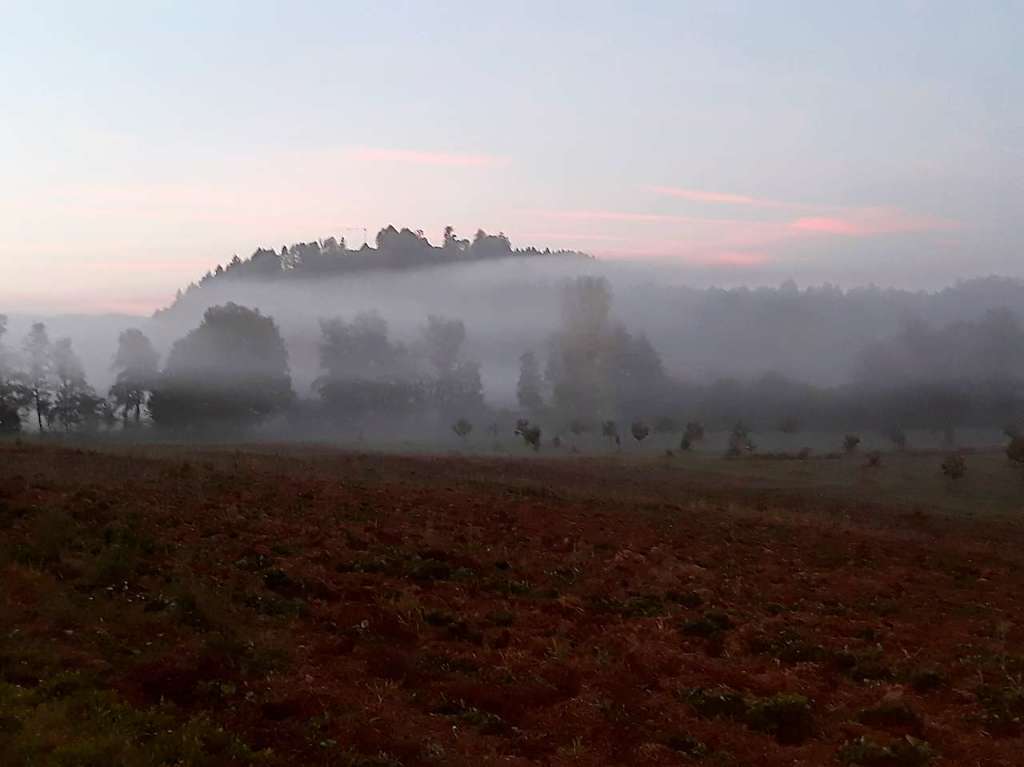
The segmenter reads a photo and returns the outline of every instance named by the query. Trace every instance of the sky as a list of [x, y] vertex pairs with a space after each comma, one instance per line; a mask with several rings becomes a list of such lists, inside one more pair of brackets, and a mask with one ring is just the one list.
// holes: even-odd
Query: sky
[[1024, 2], [869, 2], [516, 2], [156, 2], [0, 2], [0, 311], [146, 313], [169, 302], [175, 290], [236, 253], [340, 235], [357, 244], [387, 223], [423, 230], [435, 241], [448, 223], [462, 233], [505, 231], [516, 244], [583, 249], [601, 258], [672, 263], [742, 281], [746, 273], [810, 282], [936, 287], [962, 277], [996, 273], [1024, 278], [1024, 47]]

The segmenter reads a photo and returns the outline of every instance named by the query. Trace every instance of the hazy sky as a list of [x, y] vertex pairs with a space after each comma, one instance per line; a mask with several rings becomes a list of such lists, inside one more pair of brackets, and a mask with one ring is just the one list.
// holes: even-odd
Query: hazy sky
[[466, 235], [478, 227], [508, 233], [516, 244], [581, 248], [606, 258], [658, 259], [743, 273], [744, 268], [809, 282], [824, 279], [932, 286], [962, 276], [996, 272], [1024, 277], [1024, 47], [1024, 2], [515, 2], [39, 2], [0, 3], [0, 310], [149, 311], [215, 263], [254, 249], [341, 234], [354, 241], [388, 223], [424, 229], [434, 241], [449, 222]]

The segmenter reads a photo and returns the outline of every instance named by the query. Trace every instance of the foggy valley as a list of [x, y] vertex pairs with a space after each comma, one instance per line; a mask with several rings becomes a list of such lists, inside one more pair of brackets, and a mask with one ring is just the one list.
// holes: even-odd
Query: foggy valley
[[[334, 238], [289, 246], [278, 252], [258, 249], [252, 257], [217, 267], [152, 317], [95, 316], [47, 317], [9, 316], [5, 339], [10, 363], [33, 322], [44, 321], [51, 338], [69, 337], [88, 381], [101, 395], [114, 384], [117, 336], [129, 327], [143, 331], [164, 361], [175, 341], [197, 326], [209, 308], [231, 304], [253, 309], [274, 321], [284, 342], [291, 385], [298, 402], [319, 400], [315, 384], [325, 372], [321, 363], [321, 323], [377, 317], [387, 342], [408, 350], [411, 358], [424, 356], [423, 332], [430, 316], [463, 323], [457, 357], [479, 368], [481, 398], [465, 414], [522, 410], [516, 396], [522, 354], [534, 354], [540, 369], [539, 393], [549, 404], [526, 415], [550, 421], [549, 432], [560, 433], [571, 420], [710, 419], [720, 429], [737, 420], [754, 420], [759, 430], [776, 431], [779, 423], [793, 418], [819, 430], [963, 427], [989, 429], [991, 439], [1020, 418], [1023, 407], [1014, 387], [1024, 376], [1021, 312], [1024, 308], [1024, 282], [996, 277], [965, 281], [938, 291], [910, 291], [875, 287], [798, 286], [792, 279], [776, 286], [719, 288], [688, 286], [685, 271], [665, 265], [607, 263], [576, 252], [513, 251], [506, 238], [478, 236], [501, 245], [490, 254], [446, 231], [452, 244], [435, 248], [421, 234], [382, 229], [377, 248], [346, 250]], [[554, 402], [556, 335], [563, 329], [566, 291], [597, 279], [609, 299], [606, 333], [623, 332], [650, 345], [648, 359], [616, 361], [623, 369], [607, 375], [645, 377], [600, 404], [581, 406]], [[933, 416], [870, 413], [858, 424], [856, 407], [877, 408], [881, 391], [897, 398], [917, 386], [946, 387], [946, 411]], [[334, 373], [352, 381], [380, 377], [354, 355]], [[431, 374], [422, 358], [401, 375], [410, 379]], [[351, 439], [353, 430], [338, 426], [336, 439]], [[322, 429], [310, 436], [331, 440], [331, 431]], [[421, 436], [422, 423], [406, 436]]]
[[1021, 767], [1024, 742], [1024, 495], [1024, 2], [686, 0], [517, 2], [70, 2], [4, 1], [0, 101], [0, 767]]

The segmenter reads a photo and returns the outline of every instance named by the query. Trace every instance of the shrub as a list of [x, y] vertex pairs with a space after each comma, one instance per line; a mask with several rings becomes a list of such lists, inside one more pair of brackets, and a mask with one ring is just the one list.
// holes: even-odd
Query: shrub
[[999, 685], [995, 684], [983, 684], [975, 690], [975, 694], [984, 711], [982, 719], [987, 730], [1000, 736], [1015, 737], [1020, 735], [1024, 718], [1024, 688], [1018, 684]]
[[85, 676], [62, 674], [32, 690], [0, 681], [0, 750], [4, 755], [3, 763], [11, 765], [132, 765], [136, 767], [155, 767], [159, 765], [186, 764], [201, 767], [230, 764], [264, 764], [269, 762], [270, 752], [255, 752], [202, 714], [186, 717], [169, 705], [138, 707], [127, 704], [113, 693], [98, 687]]
[[756, 448], [750, 436], [748, 427], [741, 422], [737, 422], [733, 428], [730, 434], [726, 455], [730, 457], [735, 457], [745, 453], [753, 452]]
[[637, 420], [632, 423], [631, 428], [631, 433], [634, 439], [639, 443], [643, 441], [649, 435], [650, 431], [649, 427], [641, 420]]
[[1011, 440], [1006, 450], [1008, 458], [1015, 463], [1024, 465], [1024, 436], [1014, 436]]
[[661, 416], [654, 422], [654, 431], [658, 434], [671, 434], [677, 431], [678, 426], [675, 420], [668, 416]]
[[889, 430], [888, 435], [889, 439], [898, 450], [906, 450], [908, 443], [908, 439], [904, 430], [899, 427], [894, 427]]
[[764, 697], [746, 696], [727, 688], [695, 689], [688, 692], [686, 700], [698, 715], [705, 718], [726, 718], [742, 723], [751, 729], [769, 734], [781, 744], [790, 745], [802, 743], [812, 736], [814, 728], [811, 703], [809, 699], [801, 695], [781, 693]]
[[687, 734], [678, 734], [669, 737], [666, 742], [666, 746], [673, 751], [677, 752], [696, 759], [702, 758], [708, 754], [708, 747], [702, 742]]
[[919, 669], [910, 674], [909, 681], [912, 687], [916, 692], [923, 693], [940, 688], [946, 684], [946, 678], [941, 672], [934, 669]]
[[746, 724], [752, 729], [770, 734], [781, 744], [790, 745], [802, 743], [813, 735], [814, 725], [810, 701], [803, 695], [781, 693], [765, 698], [758, 699], [751, 704], [745, 718]]
[[941, 470], [944, 475], [950, 479], [957, 480], [963, 477], [966, 473], [966, 462], [963, 456], [958, 453], [951, 453], [945, 457], [941, 464]]
[[607, 420], [602, 423], [601, 430], [602, 436], [608, 439], [617, 445], [621, 445], [621, 441], [616, 422], [612, 420]]
[[838, 756], [840, 762], [851, 767], [923, 767], [930, 762], [933, 752], [926, 742], [909, 736], [903, 739], [884, 745], [866, 736], [848, 742], [841, 747]]
[[464, 418], [460, 418], [453, 424], [452, 429], [454, 433], [462, 439], [465, 440], [473, 430], [473, 424]]
[[715, 718], [722, 717], [731, 719], [740, 720], [746, 715], [749, 707], [747, 702], [741, 694], [727, 688], [703, 689], [698, 688], [690, 691], [687, 696], [687, 701], [698, 715], [705, 718]]
[[12, 405], [0, 401], [0, 434], [15, 434], [21, 431], [21, 417], [18, 409]]
[[526, 419], [521, 419], [517, 421], [515, 433], [521, 437], [527, 445], [538, 451], [541, 443], [542, 431], [539, 426], [533, 425]]
[[924, 724], [920, 716], [904, 702], [896, 700], [882, 701], [876, 706], [862, 710], [858, 715], [857, 720], [861, 723], [876, 729], [891, 731], [900, 734], [920, 735], [923, 730]]
[[799, 422], [795, 417], [787, 416], [780, 421], [779, 425], [779, 429], [782, 433], [789, 434], [795, 434], [799, 432], [800, 428]]
[[848, 455], [856, 451], [862, 439], [858, 435], [852, 434], [848, 434], [844, 436], [843, 445], [844, 450]]
[[690, 620], [684, 623], [682, 627], [683, 633], [692, 636], [697, 636], [707, 638], [718, 635], [722, 632], [733, 628], [734, 624], [727, 614], [720, 611], [709, 611], [702, 618]]
[[703, 425], [697, 421], [689, 421], [685, 426], [684, 434], [691, 444], [693, 443], [702, 441], [705, 433]]
[[877, 468], [881, 466], [882, 459], [882, 455], [880, 451], [875, 450], [868, 453], [867, 456], [867, 466], [871, 468]]

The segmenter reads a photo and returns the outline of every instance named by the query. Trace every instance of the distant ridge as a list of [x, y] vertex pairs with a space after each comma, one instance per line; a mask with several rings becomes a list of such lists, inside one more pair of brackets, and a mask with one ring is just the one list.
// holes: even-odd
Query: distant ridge
[[471, 240], [458, 238], [451, 226], [444, 229], [442, 245], [436, 246], [430, 243], [421, 230], [399, 229], [389, 225], [378, 232], [375, 239], [376, 248], [364, 243], [359, 249], [348, 249], [344, 238], [329, 237], [324, 240], [295, 243], [279, 250], [259, 248], [248, 258], [243, 260], [236, 255], [225, 265], [216, 268], [178, 292], [174, 301], [169, 307], [155, 311], [154, 317], [159, 317], [192, 300], [207, 287], [239, 279], [269, 281], [302, 279], [376, 270], [406, 270], [440, 265], [477, 262], [510, 258], [557, 257], [593, 258], [579, 251], [531, 247], [514, 249], [504, 232], [493, 236], [479, 229]]

